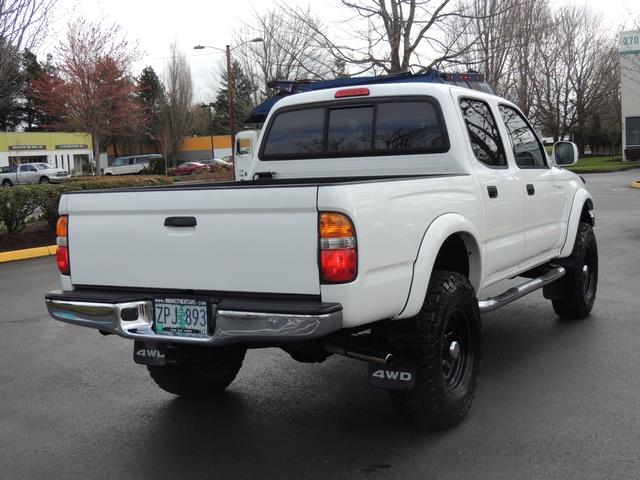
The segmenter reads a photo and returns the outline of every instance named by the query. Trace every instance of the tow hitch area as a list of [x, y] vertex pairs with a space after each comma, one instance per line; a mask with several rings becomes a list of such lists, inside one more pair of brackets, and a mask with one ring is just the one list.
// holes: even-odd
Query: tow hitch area
[[134, 344], [134, 350], [133, 357], [136, 364], [161, 366], [166, 364], [166, 345], [151, 342], [135, 341]]
[[397, 390], [412, 390], [415, 384], [416, 368], [414, 363], [396, 357], [389, 365], [383, 366], [371, 363], [369, 365], [369, 384], [373, 387]]

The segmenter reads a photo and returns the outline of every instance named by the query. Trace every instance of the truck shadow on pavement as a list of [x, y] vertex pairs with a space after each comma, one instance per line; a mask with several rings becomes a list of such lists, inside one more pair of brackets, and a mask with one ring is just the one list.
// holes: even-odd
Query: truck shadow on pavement
[[[541, 316], [534, 313], [541, 306], [518, 305], [488, 316], [484, 321], [485, 359], [478, 396], [470, 415], [459, 427], [447, 432], [420, 432], [405, 423], [394, 413], [386, 392], [369, 388], [366, 383], [366, 367], [362, 364], [341, 358], [331, 358], [320, 366], [294, 363], [285, 353], [275, 350], [256, 351], [249, 354], [246, 370], [222, 397], [214, 400], [198, 401], [167, 397], [168, 401], [155, 412], [148, 443], [139, 453], [148, 472], [166, 476], [170, 471], [188, 476], [212, 475], [221, 478], [347, 478], [373, 475], [388, 478], [398, 471], [397, 459], [417, 456], [425, 460], [461, 436], [474, 436], [480, 442], [485, 440], [477, 433], [493, 427], [492, 423], [515, 402], [522, 401], [523, 388], [535, 388], [531, 376], [548, 375], [549, 365], [581, 360], [570, 356], [560, 362], [557, 356], [566, 354], [566, 346], [592, 342], [594, 318], [579, 322], [560, 322], [552, 311]], [[561, 368], [558, 372], [558, 381], [564, 381]], [[525, 380], [522, 371], [529, 375]]]

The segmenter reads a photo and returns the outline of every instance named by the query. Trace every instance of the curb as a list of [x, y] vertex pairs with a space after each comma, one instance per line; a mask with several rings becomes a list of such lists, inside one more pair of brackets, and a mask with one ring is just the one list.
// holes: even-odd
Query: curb
[[638, 181], [632, 182], [630, 186], [633, 188], [637, 188], [640, 189], [640, 180]]
[[9, 262], [48, 256], [56, 254], [57, 246], [53, 245], [51, 246], [47, 246], [24, 249], [5, 252], [0, 252], [0, 263], [4, 263]]

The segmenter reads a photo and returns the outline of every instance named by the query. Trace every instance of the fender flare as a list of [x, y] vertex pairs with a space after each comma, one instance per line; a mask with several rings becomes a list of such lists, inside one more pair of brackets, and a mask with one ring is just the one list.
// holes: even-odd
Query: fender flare
[[478, 240], [480, 236], [475, 226], [465, 217], [456, 213], [447, 213], [438, 217], [427, 227], [414, 262], [412, 280], [406, 303], [403, 309], [394, 319], [410, 318], [416, 315], [423, 305], [435, 261], [444, 242], [453, 234], [461, 234], [469, 255], [469, 279], [476, 292], [479, 287], [481, 278], [483, 278], [482, 269], [485, 264], [484, 259], [485, 254]]
[[572, 203], [571, 211], [567, 223], [567, 230], [564, 243], [559, 255], [559, 258], [564, 258], [571, 255], [575, 241], [583, 209], [586, 203], [589, 211], [593, 210], [593, 199], [589, 192], [585, 189], [581, 188], [575, 193]]

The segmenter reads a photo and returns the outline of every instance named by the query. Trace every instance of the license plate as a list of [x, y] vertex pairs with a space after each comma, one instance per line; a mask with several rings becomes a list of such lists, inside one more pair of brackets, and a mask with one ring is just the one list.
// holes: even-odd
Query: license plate
[[193, 298], [156, 298], [154, 302], [154, 327], [156, 334], [161, 335], [187, 337], [209, 337], [209, 309], [207, 300]]

